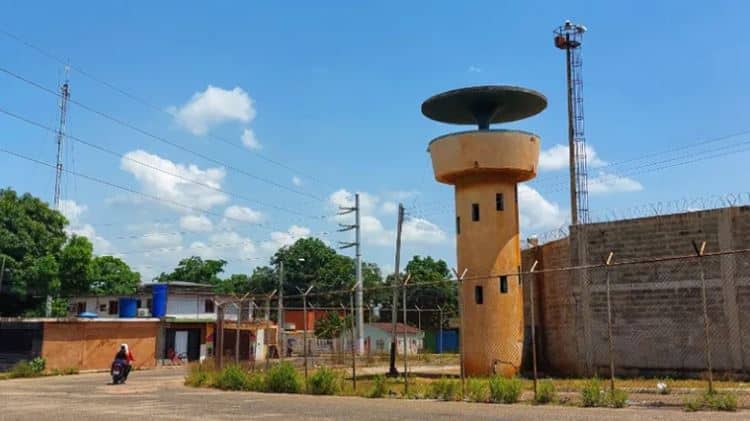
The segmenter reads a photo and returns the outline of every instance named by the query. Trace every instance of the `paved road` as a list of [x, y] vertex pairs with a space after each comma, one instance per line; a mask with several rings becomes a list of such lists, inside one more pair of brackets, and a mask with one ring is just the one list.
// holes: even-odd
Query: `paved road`
[[426, 401], [405, 401], [397, 399], [375, 399], [264, 394], [195, 389], [182, 386], [182, 371], [178, 369], [162, 369], [132, 373], [128, 385], [108, 386], [108, 374], [85, 374], [73, 376], [0, 381], [0, 420], [137, 420], [160, 419], [187, 420], [291, 419], [300, 420], [407, 420], [412, 419], [447, 420], [463, 418], [482, 419], [535, 420], [541, 419], [560, 420], [630, 420], [653, 419], [664, 420], [749, 419], [750, 413], [719, 414], [706, 412], [689, 414], [675, 409], [588, 409], [550, 406], [536, 407], [525, 405], [497, 405]]

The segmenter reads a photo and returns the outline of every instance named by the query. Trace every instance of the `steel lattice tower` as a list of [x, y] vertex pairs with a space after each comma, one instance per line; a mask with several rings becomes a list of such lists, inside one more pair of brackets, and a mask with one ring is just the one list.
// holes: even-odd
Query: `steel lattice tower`
[[582, 38], [586, 30], [585, 26], [567, 21], [554, 31], [555, 47], [566, 51], [566, 60], [569, 146], [571, 219], [572, 225], [589, 222], [588, 187], [588, 181], [586, 151], [586, 143], [584, 133], [583, 88], [582, 73]]
[[60, 116], [57, 134], [57, 150], [56, 171], [54, 197], [54, 205], [55, 209], [60, 210], [60, 203], [61, 187], [63, 166], [62, 155], [67, 118], [67, 108], [69, 96], [69, 85], [66, 74], [66, 79], [60, 88]]

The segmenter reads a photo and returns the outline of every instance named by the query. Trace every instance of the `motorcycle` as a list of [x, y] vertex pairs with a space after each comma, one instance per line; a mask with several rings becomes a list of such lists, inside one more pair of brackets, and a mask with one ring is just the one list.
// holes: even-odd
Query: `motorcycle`
[[113, 362], [111, 369], [112, 384], [114, 385], [121, 384], [125, 382], [127, 378], [127, 367], [124, 361], [118, 359]]

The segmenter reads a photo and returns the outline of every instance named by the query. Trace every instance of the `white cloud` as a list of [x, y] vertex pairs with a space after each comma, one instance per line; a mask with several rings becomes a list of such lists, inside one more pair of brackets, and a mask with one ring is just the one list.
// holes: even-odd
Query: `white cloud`
[[230, 222], [235, 222], [240, 221], [250, 223], [257, 223], [263, 219], [263, 214], [260, 212], [247, 207], [233, 205], [226, 208], [224, 213], [224, 217], [232, 221]]
[[[539, 159], [539, 171], [547, 171], [565, 169], [569, 168], [569, 149], [567, 145], [558, 144], [540, 152]], [[606, 165], [607, 163], [599, 158], [597, 153], [593, 147], [587, 144], [586, 147], [586, 154], [587, 164], [592, 167], [600, 167]]]
[[410, 218], [403, 222], [402, 233], [402, 240], [403, 242], [424, 244], [433, 245], [444, 243], [447, 239], [446, 233], [439, 227], [433, 223], [423, 218]]
[[302, 180], [298, 176], [294, 176], [293, 175], [292, 180], [293, 185], [298, 186], [298, 187], [302, 185]]
[[589, 192], [593, 195], [610, 193], [629, 192], [641, 191], [643, 188], [642, 184], [635, 180], [627, 177], [601, 171], [595, 177], [589, 178], [588, 185]]
[[241, 138], [243, 145], [249, 149], [253, 150], [257, 150], [262, 148], [262, 146], [252, 130], [247, 128], [244, 128]]
[[194, 241], [188, 248], [191, 254], [200, 256], [201, 258], [233, 260], [245, 260], [257, 257], [257, 249], [254, 243], [250, 238], [244, 237], [235, 232], [223, 232], [214, 234], [209, 237], [209, 243], [205, 243], [201, 241]]
[[270, 234], [270, 240], [265, 241], [260, 245], [264, 252], [271, 253], [275, 253], [279, 248], [291, 245], [299, 239], [309, 237], [311, 233], [310, 228], [293, 225], [285, 232], [275, 231]]
[[84, 204], [80, 204], [73, 200], [64, 199], [60, 201], [60, 212], [65, 216], [69, 223], [65, 230], [70, 235], [76, 235], [88, 238], [94, 246], [94, 253], [98, 255], [109, 254], [114, 254], [115, 250], [110, 242], [98, 234], [93, 226], [82, 222], [82, 215], [88, 211], [88, 207]]
[[482, 71], [483, 70], [479, 67], [472, 65], [468, 67], [468, 72], [473, 73], [481, 73]]
[[81, 215], [88, 210], [88, 206], [76, 203], [74, 200], [69, 200], [63, 199], [59, 201], [60, 211], [68, 220], [70, 225], [76, 225], [79, 223]]
[[386, 201], [382, 203], [381, 208], [382, 212], [386, 214], [395, 214], [397, 211], [398, 207], [396, 203], [391, 201]]
[[155, 231], [157, 232], [150, 232], [143, 235], [137, 242], [139, 247], [142, 247], [146, 249], [154, 249], [173, 248], [181, 246], [182, 242], [182, 236], [178, 233], [173, 233], [161, 232]]
[[537, 232], [557, 228], [566, 223], [566, 216], [561, 211], [558, 205], [547, 200], [536, 190], [524, 184], [518, 185], [519, 213], [519, 217], [522, 231], [527, 232]]
[[254, 108], [253, 101], [245, 91], [238, 87], [228, 90], [210, 85], [202, 92], [196, 92], [189, 101], [180, 107], [169, 107], [168, 111], [173, 114], [177, 123], [196, 135], [203, 135], [215, 126], [230, 121], [236, 121], [247, 123], [254, 119], [256, 112]]
[[[130, 173], [140, 182], [143, 191], [160, 198], [205, 210], [217, 205], [226, 203], [229, 197], [224, 193], [214, 189], [221, 189], [221, 184], [226, 174], [223, 168], [212, 168], [202, 169], [193, 164], [186, 165], [178, 164], [154, 154], [141, 150], [136, 150], [126, 154], [121, 161], [121, 169]], [[166, 202], [159, 202], [174, 209], [178, 209], [184, 212], [189, 212], [187, 208]], [[135, 160], [147, 165], [136, 164]], [[150, 167], [158, 168], [163, 171], [158, 171]], [[176, 177], [170, 174], [175, 174], [182, 178]], [[199, 181], [202, 185], [194, 184]]]
[[200, 232], [210, 232], [213, 228], [213, 224], [210, 219], [205, 216], [201, 215], [185, 215], [180, 220], [180, 227], [184, 229], [189, 231]]

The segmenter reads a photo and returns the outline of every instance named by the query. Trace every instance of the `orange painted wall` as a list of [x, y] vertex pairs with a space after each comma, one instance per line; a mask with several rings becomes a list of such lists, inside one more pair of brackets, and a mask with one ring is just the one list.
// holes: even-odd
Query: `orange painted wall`
[[42, 356], [46, 361], [47, 369], [62, 369], [74, 367], [83, 370], [108, 369], [121, 343], [127, 343], [135, 357], [134, 368], [148, 368], [155, 367], [156, 338], [158, 333], [158, 322], [124, 322], [114, 321], [110, 322], [92, 321], [57, 321], [44, 323], [42, 350]]

